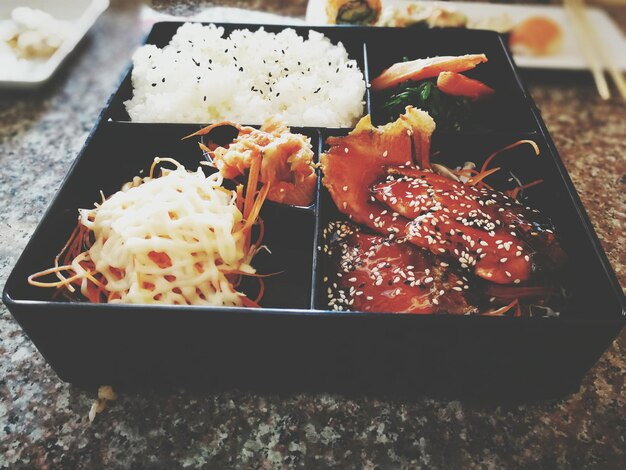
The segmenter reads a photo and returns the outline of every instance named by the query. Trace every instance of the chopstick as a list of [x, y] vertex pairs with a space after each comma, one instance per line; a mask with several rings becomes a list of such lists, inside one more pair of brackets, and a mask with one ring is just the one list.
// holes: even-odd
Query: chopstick
[[586, 61], [590, 68], [600, 96], [605, 100], [610, 98], [610, 91], [604, 73], [604, 68], [606, 68], [622, 98], [626, 101], [626, 82], [613, 57], [590, 20], [582, 0], [564, 0], [564, 5], [566, 10], [570, 17], [571, 22], [578, 41]]

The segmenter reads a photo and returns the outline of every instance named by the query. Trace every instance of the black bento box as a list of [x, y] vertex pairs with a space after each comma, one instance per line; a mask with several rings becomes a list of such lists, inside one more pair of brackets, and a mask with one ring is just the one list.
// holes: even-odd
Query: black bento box
[[[273, 252], [256, 260], [260, 272], [285, 272], [268, 280], [262, 309], [72, 303], [53, 297], [52, 290], [29, 286], [27, 276], [50, 266], [76, 224], [77, 208], [92, 206], [102, 192], [108, 195], [149, 166], [155, 156], [171, 156], [193, 169], [202, 158], [195, 139], [179, 140], [199, 128], [200, 124], [153, 124], [130, 122], [122, 101], [131, 98], [130, 70], [107, 105], [54, 200], [9, 277], [3, 295], [5, 304], [61, 379], [86, 387], [109, 384], [119, 387], [161, 383], [276, 390], [394, 392], [532, 397], [560, 395], [575, 390], [586, 372], [618, 334], [625, 322], [624, 296], [535, 105], [524, 88], [502, 39], [494, 32], [462, 30], [401, 30], [381, 28], [294, 26], [298, 34], [306, 36], [310, 28], [322, 32], [335, 43], [340, 40], [365, 73], [367, 80], [403, 58], [485, 53], [490, 59], [472, 74], [498, 90], [498, 98], [484, 117], [484, 131], [439, 133], [432, 144], [451, 164], [471, 160], [480, 164], [490, 152], [519, 139], [532, 139], [541, 147], [541, 157], [520, 146], [517, 157], [502, 159], [501, 165], [527, 181], [542, 178], [545, 182], [528, 190], [528, 202], [550, 217], [570, 258], [562, 280], [570, 295], [558, 318], [530, 318], [329, 312], [322, 283], [327, 267], [318, 248], [324, 224], [338, 215], [325, 189], [319, 183], [315, 203], [306, 209], [266, 203], [262, 215], [267, 225], [266, 242]], [[155, 24], [146, 42], [163, 47], [182, 23], [168, 22]], [[311, 137], [317, 155], [324, 149], [326, 136], [348, 133], [347, 129], [295, 128]], [[367, 89], [366, 110], [376, 119], [378, 111]], [[227, 32], [238, 28], [257, 29], [260, 25], [222, 24]], [[285, 26], [264, 26], [275, 33]]]

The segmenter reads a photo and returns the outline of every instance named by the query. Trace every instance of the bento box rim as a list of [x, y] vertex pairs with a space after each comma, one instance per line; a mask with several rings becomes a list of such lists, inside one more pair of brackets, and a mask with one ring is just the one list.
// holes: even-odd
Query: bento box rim
[[[220, 313], [229, 312], [247, 315], [261, 312], [273, 316], [314, 316], [374, 318], [385, 317], [422, 318], [414, 321], [450, 321], [449, 319], [469, 318], [480, 321], [558, 321], [564, 323], [589, 324], [626, 324], [626, 298], [610, 263], [565, 167], [536, 106], [520, 78], [517, 68], [500, 35], [492, 31], [472, 30], [466, 33], [485, 35], [495, 37], [503, 48], [518, 85], [523, 92], [525, 100], [530, 107], [548, 149], [568, 192], [568, 201], [573, 204], [597, 256], [616, 296], [622, 315], [603, 319], [578, 318], [563, 318], [551, 319], [540, 317], [490, 317], [475, 315], [432, 314], [422, 315], [401, 313], [347, 312], [313, 309], [303, 309], [253, 308], [189, 306], [98, 304], [75, 302], [24, 300], [13, 299], [9, 292], [13, 283], [18, 281], [14, 279], [16, 269], [22, 262], [31, 245], [43, 229], [53, 207], [75, 170], [100, 126], [109, 124], [122, 125], [132, 123], [128, 121], [115, 121], [104, 119], [121, 84], [132, 69], [132, 63], [125, 68], [113, 92], [108, 98], [84, 144], [62, 180], [59, 187], [15, 264], [4, 286], [2, 298], [7, 307], [33, 307], [39, 310], [55, 306], [62, 306], [71, 310], [87, 308], [106, 309], [124, 309], [137, 310], [154, 309], [165, 311], [200, 311], [208, 313]], [[230, 27], [259, 27], [329, 30], [347, 27], [338, 26], [279, 25], [251, 23], [194, 22], [203, 24]], [[191, 21], [162, 21], [154, 24], [144, 39], [144, 44], [161, 24], [177, 24], [181, 25]], [[316, 131], [322, 138], [325, 132], [345, 131], [345, 128], [309, 127], [302, 127]], [[201, 123], [135, 123], [146, 125], [158, 125], [163, 124], [201, 126]], [[371, 28], [358, 26], [346, 26], [367, 33]], [[485, 136], [499, 132], [486, 132]], [[315, 209], [316, 220], [320, 217]], [[396, 28], [376, 28], [392, 30]]]

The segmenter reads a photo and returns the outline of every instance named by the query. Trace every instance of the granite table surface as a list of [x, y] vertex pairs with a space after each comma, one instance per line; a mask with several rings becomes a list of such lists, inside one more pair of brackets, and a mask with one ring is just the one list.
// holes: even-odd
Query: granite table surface
[[[586, 376], [579, 391], [562, 399], [521, 404], [492, 403], [480, 404], [421, 396], [410, 399], [328, 394], [256, 394], [239, 391], [208, 393], [186, 389], [123, 394], [90, 424], [87, 416], [95, 395], [60, 381], [2, 304], [0, 308], [0, 468], [162, 468], [205, 467], [272, 468], [288, 466], [390, 468], [626, 468], [626, 330], [618, 338]], [[115, 0], [69, 63], [47, 87], [34, 93], [0, 92], [0, 286], [4, 281], [39, 221], [143, 35], [138, 23], [139, 3]], [[600, 101], [588, 73], [525, 73], [526, 82], [537, 103], [623, 287], [626, 283], [626, 105], [618, 100]], [[306, 1], [262, 1], [236, 1], [236, 6], [302, 16]], [[199, 7], [197, 3], [154, 1], [153, 6], [182, 14]]]

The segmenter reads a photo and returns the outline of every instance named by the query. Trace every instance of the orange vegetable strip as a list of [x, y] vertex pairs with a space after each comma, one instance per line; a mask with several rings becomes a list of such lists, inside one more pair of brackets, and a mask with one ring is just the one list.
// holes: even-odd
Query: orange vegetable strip
[[65, 265], [63, 266], [53, 267], [30, 275], [27, 279], [30, 285], [41, 287], [61, 287], [65, 286], [78, 279], [82, 279], [83, 275], [81, 274], [76, 274], [68, 278], [65, 278], [61, 281], [52, 282], [48, 282], [36, 281], [35, 279], [51, 274], [55, 273], [62, 270], [65, 271], [69, 271], [74, 268], [70, 265]]
[[494, 94], [495, 90], [478, 80], [472, 79], [458, 73], [446, 71], [440, 73], [437, 79], [437, 88], [444, 93], [454, 96], [460, 96], [469, 98], [473, 100], [477, 100]]
[[468, 180], [466, 184], [473, 186], [480, 182], [485, 178], [490, 175], [500, 170], [500, 169], [501, 168], [497, 167], [492, 169], [484, 171], [474, 176]]
[[238, 184], [236, 188], [236, 205], [239, 211], [242, 212], [243, 210], [243, 186], [242, 184]]
[[490, 162], [498, 155], [503, 152], [517, 147], [524, 144], [528, 144], [532, 146], [537, 156], [540, 154], [540, 150], [535, 142], [531, 140], [523, 139], [525, 140], [520, 140], [516, 142], [505, 147], [495, 151], [485, 160], [481, 169], [481, 173], [485, 171]]
[[508, 191], [505, 193], [514, 199], [517, 199], [519, 192], [523, 190], [542, 183], [545, 181], [543, 179], [539, 179], [534, 181], [517, 187], [511, 190], [512, 191]]
[[182, 138], [181, 141], [192, 137], [199, 136], [207, 134], [217, 127], [221, 127], [225, 125], [229, 125], [234, 127], [239, 130], [243, 128], [238, 124], [231, 121], [223, 121], [218, 123], [207, 126], [193, 133]]
[[261, 160], [260, 156], [256, 156], [258, 157], [254, 158], [250, 167], [244, 205], [244, 210], [243, 214], [245, 219], [247, 220], [250, 212], [251, 211], [255, 193], [256, 193], [261, 164]]
[[502, 307], [495, 310], [489, 311], [482, 314], [484, 316], [501, 316], [512, 308], [516, 306], [516, 312], [515, 316], [521, 316], [521, 311], [519, 305], [519, 301], [520, 300], [516, 299], [507, 305]]
[[260, 212], [262, 206], [266, 198], [270, 188], [270, 184], [268, 182], [261, 190], [258, 197], [254, 202], [254, 206], [246, 220], [243, 230], [245, 232], [249, 231], [256, 220]]
[[242, 302], [244, 306], [250, 308], [250, 307], [255, 308], [261, 308], [259, 304], [245, 296], [242, 296]]
[[470, 54], [462, 56], [447, 56], [435, 57], [424, 59], [419, 59], [407, 62], [401, 62], [394, 64], [383, 72], [371, 82], [371, 87], [373, 91], [378, 91], [392, 87], [409, 80], [416, 81], [436, 77], [442, 72], [448, 71], [455, 72], [463, 72], [474, 68], [479, 64], [487, 61], [485, 54]]
[[259, 303], [262, 298], [265, 290], [265, 284], [262, 278], [258, 278], [259, 284], [259, 292], [255, 300], [255, 303]]

